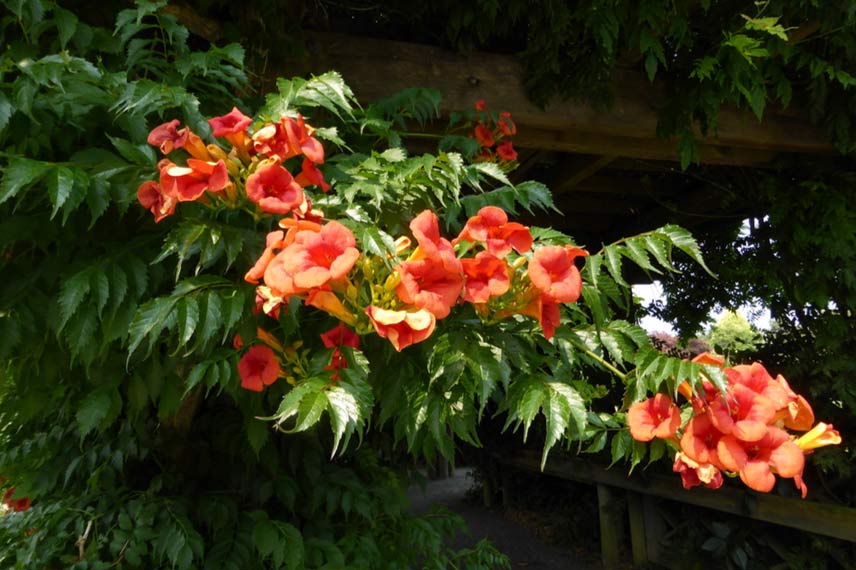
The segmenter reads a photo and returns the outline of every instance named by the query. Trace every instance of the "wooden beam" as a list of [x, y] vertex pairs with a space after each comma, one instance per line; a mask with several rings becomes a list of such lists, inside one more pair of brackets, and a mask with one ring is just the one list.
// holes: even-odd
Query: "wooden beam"
[[[278, 73], [286, 75], [311, 72], [319, 73], [332, 69], [340, 71], [362, 101], [371, 101], [412, 86], [434, 87], [443, 93], [443, 111], [469, 109], [477, 99], [485, 99], [490, 109], [510, 111], [521, 129], [515, 142], [518, 146], [652, 159], [675, 160], [675, 142], [659, 140], [656, 135], [657, 114], [663, 100], [661, 91], [638, 72], [616, 71], [615, 102], [610, 110], [602, 111], [585, 104], [565, 101], [553, 101], [542, 110], [528, 99], [522, 85], [523, 70], [517, 59], [507, 55], [480, 53], [464, 56], [433, 46], [312, 32], [305, 60], [288, 62]], [[746, 149], [777, 152], [829, 153], [834, 151], [823, 132], [798, 115], [769, 110], [761, 123], [749, 112], [725, 108], [720, 112], [718, 135], [703, 138], [702, 161], [714, 164], [751, 164], [758, 161], [761, 155], [746, 155]]]
[[591, 484], [603, 484], [648, 495], [713, 509], [849, 541], [856, 542], [856, 509], [842, 506], [725, 487], [715, 490], [700, 487], [687, 490], [681, 487], [679, 477], [646, 474], [631, 477], [619, 469], [609, 469], [591, 462], [578, 459], [550, 458], [543, 471], [540, 468], [540, 453], [523, 452], [515, 455], [507, 454], [493, 456], [500, 463], [528, 471]]
[[612, 155], [605, 155], [586, 158], [581, 162], [583, 163], [576, 166], [569, 167], [566, 172], [559, 174], [559, 180], [554, 185], [552, 190], [553, 194], [557, 196], [568, 192], [573, 189], [580, 183], [592, 176], [609, 164], [614, 161], [617, 157]]

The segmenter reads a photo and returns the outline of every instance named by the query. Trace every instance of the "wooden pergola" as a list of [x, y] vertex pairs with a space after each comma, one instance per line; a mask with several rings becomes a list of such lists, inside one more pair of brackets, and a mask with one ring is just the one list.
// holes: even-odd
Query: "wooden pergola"
[[[519, 151], [520, 166], [513, 176], [516, 180], [534, 178], [549, 185], [562, 215], [552, 214], [536, 218], [539, 225], [549, 225], [575, 236], [580, 242], [593, 245], [672, 221], [692, 228], [753, 215], [751, 204], [740, 204], [730, 211], [722, 209], [719, 193], [707, 178], [679, 168], [676, 141], [660, 139], [656, 133], [658, 111], [664, 99], [661, 88], [636, 71], [620, 70], [615, 75], [615, 102], [605, 111], [583, 103], [555, 101], [541, 108], [530, 101], [523, 88], [523, 68], [514, 56], [485, 53], [462, 55], [432, 46], [326, 33], [313, 33], [308, 36], [306, 57], [267, 72], [265, 77], [339, 71], [361, 101], [373, 101], [412, 86], [437, 89], [442, 95], [442, 114], [471, 108], [475, 100], [484, 99], [489, 108], [511, 112], [519, 130], [514, 142]], [[716, 133], [705, 136], [697, 132], [700, 158], [707, 171], [721, 172], [725, 178], [741, 175], [745, 168], [766, 168], [781, 154], [829, 154], [835, 152], [826, 135], [797, 111], [768, 110], [761, 122], [748, 110], [722, 109]]]
[[[371, 102], [410, 87], [434, 88], [442, 94], [441, 114], [470, 109], [475, 101], [482, 98], [492, 110], [510, 111], [519, 129], [514, 141], [519, 153], [520, 167], [511, 175], [514, 181], [533, 179], [549, 185], [561, 214], [546, 213], [525, 221], [556, 228], [575, 237], [580, 244], [593, 246], [673, 221], [693, 230], [762, 214], [749, 196], [724, 209], [721, 195], [725, 183], [745, 176], [746, 169], [768, 168], [783, 155], [815, 155], [836, 153], [827, 136], [797, 109], [779, 110], [768, 108], [761, 122], [748, 110], [725, 108], [720, 111], [716, 133], [696, 133], [701, 166], [681, 171], [676, 141], [657, 137], [658, 114], [665, 100], [662, 88], [637, 71], [622, 68], [614, 73], [614, 101], [604, 110], [579, 102], [555, 101], [541, 108], [528, 98], [523, 87], [524, 70], [515, 56], [480, 52], [463, 55], [434, 46], [323, 32], [306, 32], [304, 57], [273, 64], [261, 74], [261, 92], [272, 89], [275, 78], [323, 73], [332, 69], [340, 72], [361, 102]], [[196, 34], [216, 43], [222, 35], [220, 24], [178, 4], [163, 8]], [[812, 33], [817, 29], [810, 24], [792, 32], [792, 42]], [[628, 55], [628, 63], [639, 63]]]

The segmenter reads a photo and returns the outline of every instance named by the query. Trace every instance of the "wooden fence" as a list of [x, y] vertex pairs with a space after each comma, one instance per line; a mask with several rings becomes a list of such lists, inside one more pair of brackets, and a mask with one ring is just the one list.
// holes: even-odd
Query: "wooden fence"
[[[657, 510], [657, 499], [667, 499], [845, 540], [856, 542], [856, 509], [799, 499], [759, 493], [753, 491], [725, 487], [715, 490], [698, 487], [688, 490], [682, 489], [679, 477], [645, 473], [629, 477], [625, 465], [609, 469], [603, 465], [582, 459], [551, 457], [543, 470], [543, 474], [566, 480], [597, 486], [601, 539], [601, 552], [604, 569], [614, 568], [622, 564], [621, 556], [627, 541], [622, 531], [625, 527], [625, 510], [614, 508], [616, 501], [627, 501], [626, 515], [629, 519], [630, 550], [634, 564], [663, 561], [660, 543], [667, 526]], [[500, 490], [506, 507], [511, 504], [513, 492], [511, 475], [515, 470], [540, 474], [540, 454], [527, 452], [506, 453], [488, 452], [489, 463], [485, 484], [485, 501], [488, 507], [495, 491]]]

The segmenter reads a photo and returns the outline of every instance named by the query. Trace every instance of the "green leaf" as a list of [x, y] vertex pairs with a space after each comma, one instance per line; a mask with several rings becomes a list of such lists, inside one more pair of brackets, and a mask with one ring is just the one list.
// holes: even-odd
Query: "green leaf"
[[658, 273], [662, 273], [651, 264], [648, 258], [647, 252], [643, 240], [635, 239], [630, 239], [625, 242], [626, 247], [622, 252], [643, 269], [647, 271], [652, 271]]
[[388, 162], [395, 163], [403, 161], [407, 158], [406, 150], [402, 148], [390, 148], [379, 154], [381, 155], [379, 156]]
[[347, 446], [352, 435], [356, 431], [362, 438], [362, 432], [371, 413], [373, 405], [373, 396], [371, 388], [366, 381], [365, 374], [350, 367], [338, 370], [342, 378], [327, 390], [326, 396], [331, 425], [334, 437], [331, 457], [335, 455], [340, 446], [344, 450]]
[[14, 107], [4, 93], [0, 92], [0, 135], [9, 123], [11, 117], [14, 112]]
[[167, 324], [167, 319], [174, 309], [175, 300], [169, 297], [163, 297], [151, 300], [139, 307], [129, 327], [128, 360], [133, 355], [144, 340], [149, 337], [148, 348], [145, 355], [149, 355], [155, 339]]
[[106, 419], [110, 411], [112, 399], [110, 392], [106, 389], [100, 388], [89, 393], [83, 401], [77, 411], [75, 416], [80, 434], [81, 439], [94, 429]]
[[660, 265], [666, 269], [674, 272], [677, 271], [671, 261], [669, 244], [660, 239], [656, 234], [644, 236], [642, 239], [645, 249], [650, 252]]
[[607, 265], [607, 269], [615, 281], [619, 284], [629, 288], [629, 284], [622, 278], [621, 255], [623, 248], [620, 246], [608, 246], [603, 249], [606, 257], [605, 260]]
[[199, 308], [196, 299], [192, 297], [188, 297], [178, 304], [177, 316], [179, 331], [179, 338], [177, 348], [186, 345], [192, 337], [199, 321]]
[[472, 167], [476, 172], [491, 178], [509, 187], [513, 187], [513, 185], [506, 175], [499, 166], [498, 164], [491, 162], [483, 162], [479, 163], [475, 163]]
[[611, 448], [611, 461], [610, 466], [614, 465], [616, 462], [625, 460], [632, 452], [634, 442], [628, 430], [622, 430], [614, 435], [613, 438]]
[[578, 433], [582, 433], [585, 429], [587, 414], [583, 400], [576, 390], [569, 385], [557, 381], [553, 382], [546, 382], [547, 392], [547, 404], [542, 408], [546, 419], [547, 432], [541, 459], [541, 469], [544, 469], [549, 451], [565, 434], [571, 420]]
[[91, 277], [92, 273], [90, 269], [86, 269], [75, 274], [71, 277], [63, 281], [58, 300], [60, 311], [60, 319], [58, 325], [58, 331], [62, 331], [70, 318], [79, 308], [84, 298], [89, 294], [91, 286]]
[[714, 277], [716, 276], [707, 266], [703, 259], [702, 254], [697, 242], [689, 232], [679, 226], [670, 224], [662, 227], [654, 232], [666, 236], [671, 242], [674, 247], [676, 247], [691, 257], [697, 263], [709, 274]]
[[269, 426], [267, 423], [254, 418], [247, 419], [245, 426], [245, 430], [247, 435], [247, 440], [257, 457], [259, 453], [269, 439]]
[[4, 169], [2, 181], [0, 181], [0, 204], [16, 196], [22, 191], [32, 186], [41, 180], [54, 166], [50, 163], [16, 157], [11, 160], [8, 167]]
[[121, 156], [133, 164], [155, 168], [154, 167], [157, 161], [157, 157], [152, 147], [147, 144], [134, 144], [124, 139], [107, 135], [109, 139]]
[[53, 19], [56, 24], [61, 47], [64, 49], [69, 41], [73, 36], [77, 28], [78, 20], [74, 13], [56, 6], [53, 11]]

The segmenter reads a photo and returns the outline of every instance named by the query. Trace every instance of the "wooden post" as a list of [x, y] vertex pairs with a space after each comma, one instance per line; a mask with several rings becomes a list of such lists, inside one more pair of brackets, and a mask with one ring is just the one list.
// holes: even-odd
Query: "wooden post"
[[502, 496], [502, 504], [504, 509], [510, 509], [512, 502], [512, 473], [508, 467], [504, 467], [501, 474]]
[[601, 543], [601, 551], [602, 563], [604, 570], [610, 570], [618, 567], [621, 561], [621, 548], [623, 529], [623, 521], [616, 503], [617, 495], [614, 490], [606, 485], [598, 484], [597, 488]]
[[482, 464], [483, 470], [482, 492], [483, 504], [486, 508], [492, 508], [494, 505], [494, 495], [496, 490], [495, 475], [496, 463], [485, 453], [485, 459]]
[[644, 514], [643, 497], [638, 493], [627, 491], [630, 536], [633, 562], [636, 565], [646, 564], [650, 559], [647, 549], [646, 532], [646, 522], [644, 518]]
[[654, 496], [645, 495], [642, 499], [642, 504], [644, 520], [646, 549], [648, 560], [658, 564], [662, 564], [661, 540], [668, 530], [667, 525], [662, 515], [658, 511], [657, 504], [657, 500]]

